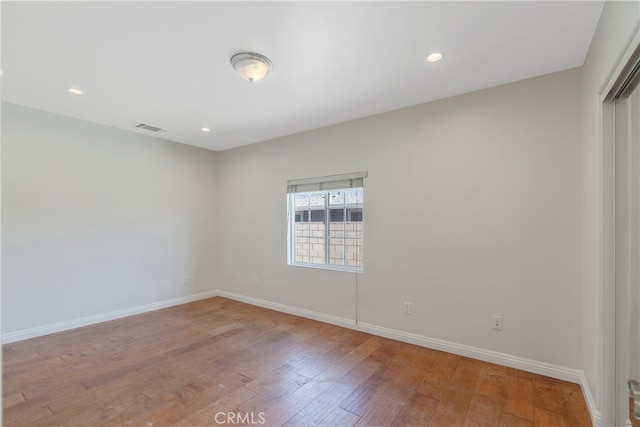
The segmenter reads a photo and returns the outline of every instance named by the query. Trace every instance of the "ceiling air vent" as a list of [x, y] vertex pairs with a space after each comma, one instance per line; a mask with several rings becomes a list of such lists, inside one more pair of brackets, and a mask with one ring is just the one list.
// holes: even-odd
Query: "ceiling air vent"
[[138, 123], [134, 125], [136, 128], [145, 130], [157, 133], [161, 133], [166, 131], [166, 130], [161, 128], [143, 123]]

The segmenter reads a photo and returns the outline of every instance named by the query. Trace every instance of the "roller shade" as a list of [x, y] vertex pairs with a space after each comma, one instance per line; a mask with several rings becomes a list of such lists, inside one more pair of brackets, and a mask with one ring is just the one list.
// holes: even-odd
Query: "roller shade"
[[324, 177], [311, 178], [292, 180], [287, 181], [287, 193], [294, 193], [318, 191], [352, 188], [363, 188], [364, 184], [364, 180], [368, 175], [367, 171], [354, 173], [328, 176]]

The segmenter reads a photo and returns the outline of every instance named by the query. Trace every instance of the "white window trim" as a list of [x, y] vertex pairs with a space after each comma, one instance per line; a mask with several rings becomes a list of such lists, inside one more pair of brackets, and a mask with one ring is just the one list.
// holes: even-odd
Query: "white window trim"
[[[287, 264], [290, 266], [311, 268], [360, 273], [364, 273], [364, 263], [360, 266], [352, 266], [326, 263], [321, 264], [295, 262], [295, 242], [295, 230], [294, 207], [292, 204], [292, 194], [312, 192], [328, 192], [332, 190], [346, 190], [352, 188], [362, 188], [364, 191], [364, 179], [368, 176], [367, 172], [358, 172], [356, 173], [346, 174], [315, 178], [310, 178], [287, 181]], [[325, 214], [325, 224], [329, 221], [330, 209], [329, 205], [325, 204], [324, 210]], [[363, 215], [362, 221], [364, 225], [364, 202], [362, 205]], [[364, 230], [362, 230], [362, 237], [361, 239], [364, 243]], [[325, 251], [329, 250], [326, 242]], [[325, 227], [325, 232], [329, 231]]]

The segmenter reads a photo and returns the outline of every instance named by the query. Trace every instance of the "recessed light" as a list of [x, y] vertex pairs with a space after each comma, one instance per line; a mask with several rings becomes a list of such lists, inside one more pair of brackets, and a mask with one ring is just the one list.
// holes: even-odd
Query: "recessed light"
[[438, 52], [436, 52], [427, 56], [427, 58], [426, 58], [428, 62], [436, 62], [442, 59], [442, 54]]
[[67, 91], [75, 95], [82, 95], [83, 93], [83, 91], [77, 88], [72, 88], [74, 87], [66, 89], [69, 90]]
[[209, 132], [210, 130], [210, 129], [206, 127], [202, 127], [201, 130], [201, 131], [205, 132]]

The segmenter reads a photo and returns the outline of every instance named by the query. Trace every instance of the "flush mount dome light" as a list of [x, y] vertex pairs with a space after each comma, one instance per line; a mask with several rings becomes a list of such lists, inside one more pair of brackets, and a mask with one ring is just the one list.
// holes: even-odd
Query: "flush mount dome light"
[[255, 53], [243, 52], [232, 56], [230, 60], [231, 64], [241, 77], [252, 82], [261, 80], [267, 75], [272, 67], [271, 61], [263, 55]]

